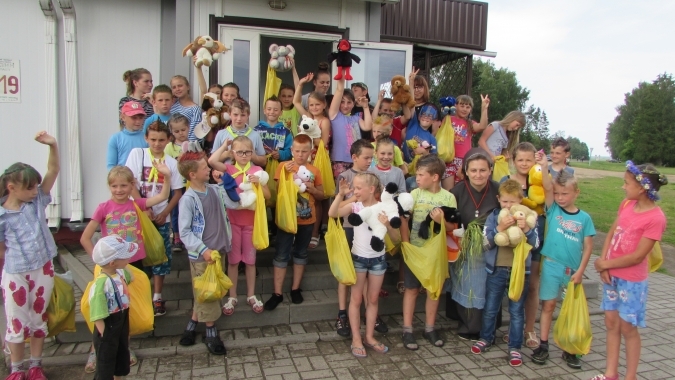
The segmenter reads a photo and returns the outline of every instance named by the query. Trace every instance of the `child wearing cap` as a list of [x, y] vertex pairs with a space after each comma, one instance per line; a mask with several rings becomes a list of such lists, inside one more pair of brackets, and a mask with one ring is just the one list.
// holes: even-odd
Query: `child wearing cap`
[[124, 269], [140, 247], [135, 243], [126, 242], [121, 236], [112, 234], [102, 238], [95, 245], [92, 256], [93, 261], [101, 267], [101, 272], [95, 280], [91, 287], [88, 295], [90, 304], [90, 320], [95, 324], [94, 337], [94, 346], [97, 353], [96, 379], [110, 379], [128, 375], [130, 371], [129, 334], [129, 294], [127, 285], [131, 280], [131, 273]]
[[128, 101], [122, 107], [120, 113], [120, 118], [125, 127], [120, 131], [111, 136], [108, 144], [107, 159], [106, 159], [108, 171], [116, 166], [125, 164], [129, 154], [133, 148], [147, 148], [148, 146], [143, 133], [143, 126], [146, 115], [142, 105], [138, 102], [132, 101]]

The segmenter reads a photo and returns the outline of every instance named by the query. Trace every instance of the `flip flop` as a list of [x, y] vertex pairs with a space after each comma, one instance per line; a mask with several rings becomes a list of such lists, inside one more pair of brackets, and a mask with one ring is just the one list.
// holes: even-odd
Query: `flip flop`
[[[352, 344], [351, 349], [352, 355], [356, 357], [357, 358], [366, 358], [367, 356], [366, 351], [364, 347], [354, 347]], [[363, 352], [361, 353], [358, 352]]]
[[379, 342], [376, 344], [370, 344], [364, 341], [363, 344], [367, 347], [372, 349], [381, 354], [384, 354], [388, 352], [389, 348], [385, 345], [383, 343]]

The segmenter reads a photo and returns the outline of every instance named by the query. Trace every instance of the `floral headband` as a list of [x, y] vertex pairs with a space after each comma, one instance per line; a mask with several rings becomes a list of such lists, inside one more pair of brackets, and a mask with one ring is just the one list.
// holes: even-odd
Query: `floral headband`
[[660, 184], [664, 185], [668, 183], [666, 176], [656, 171], [647, 169], [640, 170], [630, 159], [626, 163], [626, 167], [629, 172], [634, 175], [636, 179], [646, 191], [647, 195], [650, 200], [654, 201], [661, 200], [656, 189], [652, 184], [649, 178], [643, 174], [657, 175]]

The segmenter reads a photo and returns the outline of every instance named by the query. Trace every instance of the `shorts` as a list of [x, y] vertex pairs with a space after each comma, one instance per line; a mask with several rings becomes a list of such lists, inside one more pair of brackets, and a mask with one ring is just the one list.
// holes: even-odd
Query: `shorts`
[[308, 246], [311, 240], [314, 223], [307, 225], [297, 225], [297, 234], [291, 234], [281, 229], [278, 229], [276, 241], [276, 253], [273, 260], [273, 266], [279, 268], [286, 268], [292, 258], [294, 265], [306, 265], [308, 256], [307, 252]]
[[568, 268], [563, 264], [546, 257], [544, 257], [541, 266], [541, 271], [539, 293], [539, 299], [543, 301], [553, 300], [557, 299], [560, 295], [567, 287], [570, 281], [571, 276], [575, 273], [575, 269]]
[[646, 327], [646, 304], [648, 293], [648, 280], [637, 282], [633, 282], [622, 279], [613, 276], [611, 280], [611, 285], [603, 284], [603, 296], [600, 308], [605, 311], [618, 311], [621, 319], [637, 327], [643, 328]]
[[129, 309], [125, 310], [111, 314], [103, 320], [106, 326], [102, 337], [97, 329], [94, 330], [93, 344], [96, 352], [96, 379], [110, 379], [114, 376], [127, 376], [130, 372], [129, 331]]
[[352, 167], [353, 163], [347, 162], [335, 161], [337, 162], [333, 162], [332, 167], [333, 173], [333, 177], [336, 178], [342, 173], [348, 170]]
[[367, 258], [352, 254], [352, 258], [354, 266], [355, 272], [360, 273], [367, 273], [378, 276], [382, 275], [386, 272], [387, 266], [385, 255], [373, 258]]
[[404, 287], [407, 289], [418, 289], [421, 287], [421, 283], [407, 265], [404, 260]]
[[245, 265], [255, 265], [256, 259], [256, 251], [253, 245], [253, 225], [242, 226], [231, 223], [232, 237], [231, 242], [232, 246], [231, 251], [227, 253], [228, 265], [234, 265], [243, 261]]
[[[197, 316], [197, 322], [215, 322], [220, 317], [221, 313], [220, 302], [215, 302], [201, 303], [197, 301], [197, 296], [194, 292], [194, 285], [193, 287], [193, 292], [194, 302], [193, 311]], [[205, 262], [194, 262], [190, 261], [190, 271], [192, 279], [203, 274], [208, 264]]]
[[461, 170], [463, 163], [463, 158], [461, 158], [455, 157], [452, 163], [446, 163], [446, 167], [445, 172], [443, 179], [451, 177], [451, 176], [455, 178], [455, 182], [457, 182], [461, 179], [459, 177], [461, 174]]
[[157, 265], [151, 267], [152, 275], [166, 275], [170, 274], [171, 270], [172, 256], [172, 248], [170, 236], [170, 223], [166, 223], [161, 226], [155, 224], [155, 226], [162, 237], [165, 249], [165, 253], [167, 257], [167, 262]]

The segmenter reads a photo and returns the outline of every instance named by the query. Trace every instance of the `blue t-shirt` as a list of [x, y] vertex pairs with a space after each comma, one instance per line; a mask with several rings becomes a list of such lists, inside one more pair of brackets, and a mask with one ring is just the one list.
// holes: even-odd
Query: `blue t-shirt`
[[171, 115], [161, 115], [156, 113], [146, 119], [142, 130], [144, 135], [149, 125], [159, 119], [160, 120], [164, 123], [168, 123], [169, 119], [170, 119]]
[[137, 148], [146, 148], [148, 147], [143, 130], [131, 131], [125, 128], [111, 136], [108, 143], [107, 158], [106, 157], [108, 171], [115, 166], [120, 165], [124, 166], [132, 149]]
[[293, 141], [293, 136], [290, 130], [286, 128], [282, 122], [279, 122], [273, 126], [270, 126], [266, 121], [261, 121], [253, 128], [260, 136], [264, 146], [271, 150], [275, 150], [279, 152], [279, 161], [281, 162], [290, 160], [292, 158], [291, 149]]
[[593, 222], [589, 214], [581, 210], [574, 213], [570, 213], [566, 211], [554, 202], [546, 211], [547, 232], [541, 254], [570, 268], [575, 270], [580, 266], [584, 245], [584, 238], [596, 234]]

